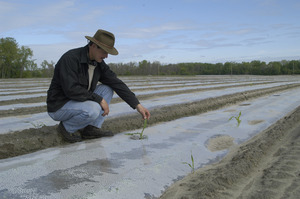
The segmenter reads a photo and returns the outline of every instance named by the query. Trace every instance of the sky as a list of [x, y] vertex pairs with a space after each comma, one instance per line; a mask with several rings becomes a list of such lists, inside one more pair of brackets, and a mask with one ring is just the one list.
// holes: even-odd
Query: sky
[[103, 29], [111, 32], [116, 36], [115, 47], [119, 52], [118, 56], [109, 55], [105, 62], [110, 63], [119, 63], [138, 62], [145, 60], [152, 62], [157, 61], [163, 64], [189, 62], [223, 63], [228, 62], [246, 62], [257, 60], [268, 62], [286, 60], [300, 60], [300, 0], [294, 0], [104, 0], [0, 0], [0, 38], [11, 37], [15, 39], [20, 46], [26, 46], [33, 50], [33, 57], [38, 65], [44, 60], [57, 62], [63, 53], [71, 49], [81, 47], [87, 44], [86, 36], [93, 36], [98, 29]]

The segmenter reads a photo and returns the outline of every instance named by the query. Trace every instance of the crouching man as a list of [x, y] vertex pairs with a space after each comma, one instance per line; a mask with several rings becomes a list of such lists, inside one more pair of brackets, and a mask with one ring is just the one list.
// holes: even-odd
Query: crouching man
[[142, 115], [143, 119], [150, 119], [150, 112], [144, 107], [140, 103], [133, 92], [132, 92], [124, 82], [120, 80], [104, 61], [108, 54], [115, 55], [119, 54], [114, 46], [115, 38], [113, 34], [104, 30], [98, 30], [93, 37], [85, 36], [89, 41], [88, 45], [80, 48], [70, 50], [61, 56], [55, 67], [54, 73], [47, 95], [47, 110], [50, 117], [56, 121], [60, 121], [57, 130], [67, 142], [77, 142], [83, 139], [88, 139], [115, 135], [111, 132], [101, 130], [101, 126], [104, 121], [104, 117], [109, 114], [109, 105], [113, 95], [114, 91], [130, 106], [138, 111]]

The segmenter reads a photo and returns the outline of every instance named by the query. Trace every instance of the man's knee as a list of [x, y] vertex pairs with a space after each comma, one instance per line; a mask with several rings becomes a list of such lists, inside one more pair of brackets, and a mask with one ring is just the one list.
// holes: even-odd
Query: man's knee
[[112, 88], [106, 85], [102, 84], [101, 84], [97, 86], [95, 90], [95, 94], [96, 93], [102, 96], [107, 95], [112, 97], [114, 92]]
[[92, 121], [96, 119], [98, 117], [99, 117], [101, 111], [101, 107], [100, 104], [96, 103], [97, 102], [90, 101], [88, 106], [87, 107], [85, 111], [84, 109], [84, 114], [86, 118], [87, 119]]

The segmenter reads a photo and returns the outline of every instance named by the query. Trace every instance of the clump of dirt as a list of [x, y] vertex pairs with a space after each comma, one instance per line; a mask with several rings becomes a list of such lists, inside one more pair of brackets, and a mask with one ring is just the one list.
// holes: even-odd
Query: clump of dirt
[[246, 104], [241, 104], [238, 106], [247, 106], [252, 105], [248, 103], [244, 103]]
[[236, 112], [236, 110], [234, 109], [230, 109], [228, 110], [223, 111], [225, 112]]
[[250, 125], [255, 125], [263, 122], [266, 120], [250, 120], [252, 121], [248, 121], [249, 126]]
[[213, 152], [222, 150], [227, 149], [234, 145], [234, 138], [228, 135], [220, 135], [213, 137], [209, 139], [206, 145], [206, 146], [209, 150]]

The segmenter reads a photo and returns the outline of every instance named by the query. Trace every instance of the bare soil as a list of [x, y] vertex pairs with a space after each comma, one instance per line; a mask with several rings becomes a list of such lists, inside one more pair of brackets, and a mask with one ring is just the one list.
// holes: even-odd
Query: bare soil
[[[259, 97], [284, 90], [299, 87], [300, 84], [292, 84], [286, 85], [243, 92], [212, 98], [183, 104], [160, 107], [150, 110], [151, 114], [151, 118], [148, 123], [148, 125], [152, 125], [161, 122], [169, 121], [183, 117], [190, 116], [206, 112], [211, 110], [215, 110], [225, 106], [242, 102], [250, 99]], [[41, 128], [33, 128], [6, 134], [0, 135], [0, 158], [3, 159], [33, 152], [51, 147], [68, 144], [61, 139], [56, 130], [56, 126], [45, 126]], [[110, 130], [116, 134], [122, 132], [135, 129], [140, 128], [142, 123], [140, 115], [138, 113], [109, 119], [104, 122], [102, 128], [106, 130]]]
[[[200, 168], [183, 179], [175, 183], [164, 192], [160, 198], [165, 199], [224, 198], [224, 199], [239, 198], [288, 198], [295, 199], [300, 197], [300, 106], [293, 111], [265, 130], [258, 134], [250, 140], [240, 145], [233, 145], [231, 136], [224, 137], [221, 136], [213, 138], [207, 143], [209, 150], [213, 151], [227, 148], [231, 146], [230, 153], [219, 162]], [[251, 99], [260, 97], [300, 86], [300, 84], [287, 85], [242, 92], [178, 105], [165, 106], [150, 110], [152, 115], [151, 119], [148, 121], [148, 125], [153, 125], [160, 122], [170, 121], [179, 118], [203, 113], [212, 110], [216, 110], [223, 107], [239, 103], [246, 105], [244, 101]], [[12, 157], [33, 152], [51, 147], [67, 145], [58, 134], [56, 130], [56, 126], [45, 126], [41, 128], [33, 128], [7, 134], [0, 135], [0, 159]], [[103, 128], [113, 131], [115, 134], [126, 131], [136, 129], [141, 127], [142, 122], [139, 114], [133, 114], [120, 117], [108, 119], [103, 123]], [[0, 111], [0, 117], [15, 116], [20, 115], [37, 113], [46, 111], [46, 106], [27, 108], [12, 110]], [[173, 91], [139, 96], [139, 100], [150, 99], [159, 96], [164, 96], [203, 91], [203, 89], [196, 89], [188, 88], [183, 91]], [[28, 103], [41, 102], [45, 101], [45, 97], [2, 101], [0, 105], [5, 105], [19, 103]], [[262, 122], [261, 120], [250, 121], [252, 125]], [[225, 86], [212, 89], [222, 89], [229, 87]], [[116, 100], [111, 102], [114, 103], [119, 102]]]
[[234, 148], [224, 159], [219, 162], [199, 169], [187, 176], [183, 179], [175, 183], [164, 192], [160, 199], [185, 199], [216, 198], [228, 199], [237, 198], [273, 199], [282, 198], [289, 198], [294, 199], [299, 198], [300, 194], [300, 105], [299, 107], [276, 123], [247, 142]]
[[[210, 90], [220, 90], [228, 88], [241, 87], [251, 85], [248, 83], [244, 83], [246, 84], [241, 84], [229, 86], [223, 86], [220, 84], [221, 85], [217, 87], [201, 88], [188, 88], [191, 86], [184, 86], [185, 89], [183, 90], [174, 91], [170, 91], [153, 94], [151, 94], [139, 95], [139, 100], [145, 100], [150, 99], [156, 97], [170, 96], [175, 95], [188, 93], [192, 93]], [[12, 110], [0, 110], [0, 117], [17, 116], [21, 114], [23, 115], [27, 114], [31, 114], [45, 112], [47, 111], [46, 104], [45, 106], [29, 107], [20, 108]], [[36, 97], [20, 99], [8, 100], [0, 101], [0, 106], [2, 105], [17, 104], [22, 103], [24, 104], [31, 103], [46, 102], [46, 96], [42, 96], [40, 97]], [[111, 102], [111, 104], [117, 103], [122, 101], [122, 99], [118, 98], [113, 98]], [[164, 87], [164, 89], [177, 88], [182, 88], [183, 86], [178, 86], [174, 87]], [[137, 89], [133, 90], [134, 92], [142, 90], [150, 90], [152, 89], [143, 88], [145, 89]], [[254, 85], [266, 84], [264, 83], [251, 83], [252, 87]], [[213, 85], [211, 84], [205, 84], [208, 85]], [[159, 88], [153, 89], [152, 90], [155, 90]], [[273, 82], [268, 82], [271, 83]], [[29, 94], [31, 93], [26, 93]]]

